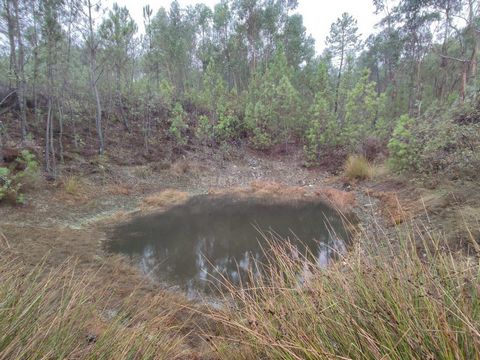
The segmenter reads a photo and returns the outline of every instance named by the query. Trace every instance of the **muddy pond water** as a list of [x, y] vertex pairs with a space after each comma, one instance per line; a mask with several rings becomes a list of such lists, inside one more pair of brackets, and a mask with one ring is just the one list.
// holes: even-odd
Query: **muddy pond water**
[[278, 241], [291, 241], [301, 253], [312, 253], [319, 266], [325, 266], [340, 253], [345, 252], [347, 235], [341, 217], [333, 210], [321, 202], [299, 201], [283, 202], [257, 198], [213, 197], [205, 195], [193, 197], [183, 204], [174, 207], [162, 213], [140, 216], [117, 226], [111, 231], [106, 246], [107, 252], [124, 254], [130, 257], [146, 275], [167, 285], [180, 288], [191, 297], [207, 293], [218, 284], [218, 279], [224, 277], [235, 283], [245, 277], [254, 260], [263, 261], [268, 235], [275, 234]]

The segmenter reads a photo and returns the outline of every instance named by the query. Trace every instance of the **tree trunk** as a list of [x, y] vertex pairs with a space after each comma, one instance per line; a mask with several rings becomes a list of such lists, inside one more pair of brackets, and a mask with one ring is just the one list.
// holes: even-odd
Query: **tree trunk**
[[467, 81], [468, 75], [467, 77], [468, 71], [468, 62], [466, 61], [464, 61], [462, 65], [463, 65], [462, 69], [462, 73], [460, 91], [460, 95], [462, 102], [465, 100], [466, 91]]
[[[10, 62], [9, 69], [10, 67], [10, 72], [14, 75], [15, 79], [18, 77], [17, 72], [16, 48], [15, 39], [15, 27], [12, 14], [11, 13], [10, 4], [10, 0], [4, 0], [4, 7], [5, 15], [7, 22], [8, 36], [10, 49], [10, 53], [9, 58]], [[11, 78], [9, 75], [9, 88], [12, 88]]]
[[341, 79], [343, 67], [344, 57], [344, 51], [342, 50], [340, 62], [339, 71], [337, 78], [337, 81], [335, 95], [334, 109], [334, 113], [337, 114], [338, 110], [339, 92]]
[[26, 83], [24, 69], [24, 49], [21, 30], [20, 21], [20, 13], [18, 4], [18, 0], [12, 0], [14, 6], [15, 16], [15, 23], [16, 33], [18, 48], [17, 71], [17, 95], [20, 111], [21, 133], [22, 138], [23, 142], [26, 138], [27, 132], [26, 105], [26, 99], [25, 95]]
[[129, 126], [127, 117], [125, 116], [122, 96], [121, 89], [121, 73], [120, 68], [117, 64], [115, 67], [115, 78], [116, 88], [115, 92], [116, 104], [117, 112], [121, 119], [123, 124], [126, 131], [130, 133], [131, 131]]
[[91, 89], [95, 99], [96, 105], [96, 114], [95, 121], [96, 127], [99, 143], [99, 153], [100, 155], [104, 153], [104, 140], [102, 126], [102, 110], [101, 105], [100, 98], [97, 85], [97, 76], [96, 72], [97, 68], [96, 61], [96, 55], [97, 47], [95, 43], [93, 26], [92, 7], [95, 5], [92, 5], [90, 0], [87, 1], [88, 9], [89, 41], [90, 59], [89, 57], [90, 65], [90, 83]]
[[33, 20], [33, 44], [34, 48], [33, 51], [33, 72], [32, 91], [34, 107], [34, 115], [35, 123], [38, 123], [39, 112], [38, 109], [38, 97], [36, 88], [38, 76], [38, 45], [37, 22], [37, 12], [35, 6], [35, 1], [32, 2]]

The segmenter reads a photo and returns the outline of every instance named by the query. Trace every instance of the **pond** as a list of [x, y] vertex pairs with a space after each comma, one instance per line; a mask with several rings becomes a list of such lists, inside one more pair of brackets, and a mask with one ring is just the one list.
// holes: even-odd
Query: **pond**
[[254, 259], [261, 261], [264, 255], [262, 250], [269, 244], [265, 237], [271, 234], [291, 242], [303, 253], [309, 252], [314, 255], [319, 266], [325, 266], [340, 253], [345, 252], [345, 241], [347, 237], [342, 220], [335, 210], [320, 202], [304, 201], [281, 202], [257, 198], [216, 197], [203, 195], [190, 198], [186, 203], [175, 206], [165, 212], [136, 217], [130, 221], [119, 225], [112, 230], [106, 243], [107, 252], [127, 255], [136, 263], [145, 274], [157, 281], [179, 287], [191, 297], [209, 292], [213, 285], [223, 276], [236, 283], [244, 277]]

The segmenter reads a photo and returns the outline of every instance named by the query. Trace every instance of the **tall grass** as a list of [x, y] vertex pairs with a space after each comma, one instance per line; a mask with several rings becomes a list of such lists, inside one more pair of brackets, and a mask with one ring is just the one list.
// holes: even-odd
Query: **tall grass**
[[140, 308], [129, 306], [128, 301], [109, 317], [107, 309], [103, 308], [105, 297], [108, 297], [108, 287], [94, 291], [90, 285], [88, 276], [79, 277], [73, 264], [67, 263], [59, 268], [47, 273], [42, 265], [28, 272], [14, 260], [0, 264], [0, 359], [164, 359], [174, 359], [185, 355], [184, 337], [172, 324], [172, 319], [175, 315], [171, 308], [162, 310], [161, 304], [153, 298]]
[[351, 180], [357, 179], [360, 180], [364, 180], [372, 178], [373, 174], [373, 169], [371, 165], [365, 157], [360, 155], [350, 155], [346, 161], [344, 167], [344, 172], [346, 177]]
[[[209, 341], [224, 359], [252, 359], [256, 358], [283, 359], [480, 359], [480, 269], [479, 260], [438, 251], [440, 240], [418, 228], [413, 228], [394, 239], [397, 246], [386, 245], [389, 239], [383, 237], [373, 246], [366, 248], [362, 245], [346, 257], [326, 269], [320, 269], [310, 259], [294, 257], [291, 247], [274, 242], [266, 254], [269, 258], [263, 276], [257, 279], [255, 285], [239, 288], [227, 283], [229, 291], [226, 298], [232, 306], [222, 311], [215, 311], [210, 315], [224, 326], [223, 333]], [[416, 245], [419, 238], [423, 241], [424, 252], [418, 254]], [[357, 244], [372, 243], [365, 233]]]
[[[199, 327], [215, 354], [199, 351], [199, 344], [192, 344], [185, 329], [190, 316], [179, 316], [174, 300], [153, 296], [140, 299], [130, 296], [112, 312], [106, 306], [110, 291], [108, 285], [103, 288], [91, 286], [92, 274], [78, 276], [75, 264], [69, 263], [48, 272], [42, 265], [28, 271], [14, 259], [0, 263], [0, 359], [161, 359], [196, 358], [233, 359], [480, 359], [480, 267], [478, 257], [473, 258], [441, 251], [441, 241], [429, 231], [413, 227], [392, 237], [379, 231], [377, 241], [372, 241], [367, 233], [358, 235], [355, 249], [326, 268], [320, 269], [309, 256], [303, 257], [286, 242], [272, 241], [266, 251], [267, 261], [253, 266], [250, 279], [239, 286], [226, 282], [225, 306], [212, 308], [208, 314], [210, 321], [203, 319]], [[422, 252], [417, 251], [418, 238], [423, 241]]]

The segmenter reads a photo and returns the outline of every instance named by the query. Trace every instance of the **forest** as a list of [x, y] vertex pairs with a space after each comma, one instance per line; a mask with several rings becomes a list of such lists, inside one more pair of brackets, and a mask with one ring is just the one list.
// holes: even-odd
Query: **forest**
[[[74, 358], [85, 359], [472, 359], [480, 358], [480, 170], [480, 0], [372, 0], [378, 21], [371, 34], [361, 34], [355, 13], [339, 13], [325, 39], [314, 39], [305, 26], [298, 4], [305, 0], [219, 0], [213, 8], [201, 3], [183, 6], [176, 0], [166, 7], [143, 6], [141, 23], [135, 20], [127, 7], [105, 0], [0, 0], [0, 359]], [[265, 237], [266, 265], [253, 262], [247, 272], [257, 286], [239, 285], [225, 279], [224, 307], [191, 300], [186, 294], [148, 279], [134, 258], [109, 254], [104, 245], [110, 229], [140, 216], [157, 215], [187, 204], [199, 194], [215, 197], [254, 198], [292, 204], [307, 199], [328, 204], [347, 223], [348, 249], [325, 269], [307, 256], [301, 257], [277, 234]], [[186, 218], [179, 222], [192, 229], [194, 220]], [[261, 276], [256, 266], [267, 266]], [[155, 251], [145, 247], [143, 257]], [[305, 268], [313, 273], [304, 279]]]
[[167, 143], [174, 147], [246, 143], [254, 149], [268, 150], [281, 144], [304, 146], [306, 165], [314, 166], [333, 151], [358, 152], [362, 146], [388, 149], [395, 170], [437, 171], [453, 166], [452, 171], [474, 176], [478, 164], [478, 121], [468, 115], [476, 111], [478, 45], [478, 4], [473, 1], [427, 1], [407, 0], [392, 4], [387, 1], [374, 1], [376, 10], [382, 17], [376, 32], [361, 42], [355, 17], [344, 12], [332, 25], [322, 54], [316, 54], [314, 40], [307, 32], [300, 15], [295, 12], [298, 1], [222, 1], [212, 9], [202, 4], [182, 8], [174, 0], [169, 9], [161, 8], [154, 14], [149, 6], [143, 7], [143, 24], [136, 24], [125, 7], [114, 4], [111, 9], [104, 9], [99, 1], [25, 1], [13, 0], [2, 3], [2, 47], [1, 64], [2, 143], [19, 140], [40, 147], [45, 171], [54, 178], [67, 150], [80, 151], [87, 148], [99, 154], [108, 153], [109, 143], [126, 133], [125, 141], [143, 145], [144, 157]]

